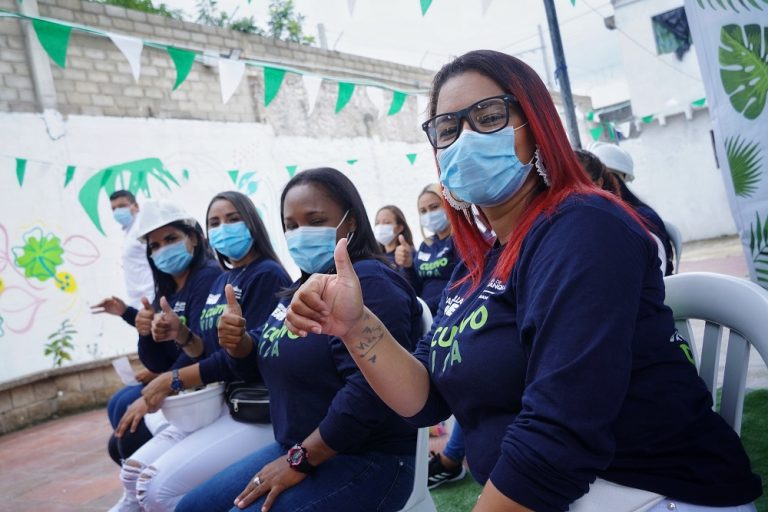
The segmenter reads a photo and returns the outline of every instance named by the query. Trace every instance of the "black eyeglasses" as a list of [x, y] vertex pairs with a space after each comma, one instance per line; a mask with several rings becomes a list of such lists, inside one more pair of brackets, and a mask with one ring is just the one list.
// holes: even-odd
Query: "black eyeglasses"
[[506, 127], [509, 121], [510, 104], [518, 102], [514, 96], [507, 94], [481, 100], [464, 109], [455, 112], [440, 114], [428, 120], [422, 124], [422, 128], [426, 134], [431, 145], [436, 149], [442, 149], [446, 148], [456, 141], [461, 132], [463, 121], [465, 118], [474, 131], [487, 134], [496, 132]]

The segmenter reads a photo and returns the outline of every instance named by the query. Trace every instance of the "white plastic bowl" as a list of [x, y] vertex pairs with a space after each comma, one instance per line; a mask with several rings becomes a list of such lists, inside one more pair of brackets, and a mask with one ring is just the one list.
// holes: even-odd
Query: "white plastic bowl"
[[169, 423], [183, 432], [193, 432], [208, 425], [217, 419], [222, 414], [224, 387], [223, 383], [213, 383], [200, 390], [181, 393], [177, 395], [168, 397], [164, 400], [161, 410]]

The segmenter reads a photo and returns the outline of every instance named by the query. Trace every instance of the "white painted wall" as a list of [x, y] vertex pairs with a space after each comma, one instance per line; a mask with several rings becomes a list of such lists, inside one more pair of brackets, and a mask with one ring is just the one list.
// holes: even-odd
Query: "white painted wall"
[[[182, 185], [167, 192], [157, 182], [151, 183], [152, 198], [166, 198], [177, 201], [202, 222], [209, 199], [217, 192], [236, 188], [226, 171], [255, 172], [251, 179], [238, 184], [245, 188], [255, 180], [258, 189], [251, 197], [264, 216], [272, 241], [284, 263], [298, 276], [287, 252], [278, 213], [280, 192], [289, 178], [285, 165], [297, 165], [301, 169], [327, 165], [340, 169], [351, 178], [361, 192], [370, 216], [381, 206], [391, 202], [402, 207], [418, 239], [417, 193], [437, 176], [428, 143], [382, 142], [375, 138], [320, 138], [276, 136], [269, 125], [259, 124], [71, 116], [63, 123], [63, 135], [55, 141], [49, 135], [42, 116], [34, 114], [0, 114], [0, 238], [0, 348], [0, 382], [52, 366], [52, 360], [42, 354], [47, 338], [66, 317], [76, 325], [74, 362], [126, 353], [136, 349], [136, 332], [115, 316], [89, 314], [89, 306], [107, 295], [125, 295], [119, 261], [122, 232], [112, 218], [106, 193], [100, 197], [99, 212], [106, 236], [99, 233], [78, 202], [78, 192], [89, 176], [110, 165], [151, 157], [159, 158]], [[64, 249], [64, 262], [55, 271], [69, 273], [77, 283], [77, 290], [69, 294], [58, 289], [53, 280], [26, 279], [14, 262], [13, 248], [22, 246], [24, 234], [36, 228], [59, 237]], [[14, 156], [29, 158], [22, 187], [17, 181]], [[65, 167], [78, 165], [73, 181], [64, 189]], [[406, 153], [418, 153], [414, 166], [406, 159]], [[189, 170], [189, 181], [181, 179], [183, 169]], [[346, 164], [347, 159], [358, 159], [354, 165]]]

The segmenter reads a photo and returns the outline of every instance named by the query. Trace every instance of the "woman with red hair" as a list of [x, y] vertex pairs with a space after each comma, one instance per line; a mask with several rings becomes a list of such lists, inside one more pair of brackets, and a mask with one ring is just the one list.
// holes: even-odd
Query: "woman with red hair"
[[[429, 119], [423, 126], [435, 151], [456, 245], [462, 258], [444, 294], [431, 329], [411, 356], [364, 305], [343, 239], [335, 250], [337, 275], [315, 275], [295, 294], [285, 321], [291, 331], [302, 336], [318, 332], [340, 336], [375, 391], [389, 406], [416, 426], [431, 425], [453, 413], [464, 431], [471, 474], [485, 486], [474, 511], [651, 510], [750, 511], [762, 488], [736, 433], [712, 409], [712, 397], [689, 359], [687, 342], [676, 332], [671, 311], [664, 304], [664, 287], [655, 244], [635, 213], [613, 196], [595, 187], [580, 168], [546, 88], [533, 70], [515, 57], [492, 51], [473, 51], [450, 62], [434, 76]], [[489, 240], [482, 226], [490, 227], [496, 237]]]

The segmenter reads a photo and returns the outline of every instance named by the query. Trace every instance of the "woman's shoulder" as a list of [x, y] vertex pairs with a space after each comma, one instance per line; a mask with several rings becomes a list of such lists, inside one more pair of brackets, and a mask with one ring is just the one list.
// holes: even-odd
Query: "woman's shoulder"
[[287, 273], [281, 264], [276, 260], [269, 258], [263, 258], [251, 263], [252, 267], [247, 271], [252, 274], [265, 274], [263, 273], [274, 274], [284, 276], [286, 281], [291, 281]]
[[645, 233], [644, 229], [630, 213], [617, 202], [596, 194], [573, 194], [560, 203], [556, 208], [554, 213], [541, 215], [534, 224], [534, 228], [543, 225], [553, 226], [557, 224], [584, 225], [587, 231], [579, 233], [579, 235], [588, 235], [595, 232], [595, 227], [605, 224], [612, 224], [617, 223], [622, 224], [634, 232], [641, 234]]
[[217, 278], [224, 276], [225, 274], [217, 262], [211, 260], [207, 260], [206, 263], [201, 266], [192, 273], [191, 280], [197, 282], [212, 282]]

